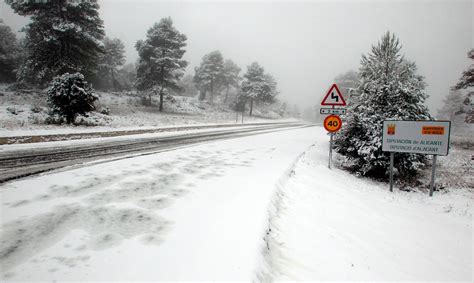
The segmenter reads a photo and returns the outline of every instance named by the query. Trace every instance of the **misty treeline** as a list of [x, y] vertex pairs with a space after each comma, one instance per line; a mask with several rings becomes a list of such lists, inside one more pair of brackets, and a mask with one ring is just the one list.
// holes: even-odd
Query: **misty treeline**
[[[103, 22], [99, 15], [99, 1], [79, 1], [57, 0], [33, 1], [4, 0], [17, 14], [30, 17], [31, 21], [22, 30], [26, 36], [19, 40], [7, 25], [0, 19], [0, 82], [15, 82], [15, 88], [43, 88], [57, 84], [57, 78], [67, 74], [77, 74], [96, 88], [103, 91], [137, 91], [145, 105], [152, 105], [154, 96], [159, 98], [159, 110], [163, 111], [165, 98], [174, 95], [195, 96], [212, 104], [220, 103], [239, 111], [248, 110], [251, 116], [256, 103], [270, 104], [275, 102], [278, 93], [276, 79], [257, 62], [251, 63], [242, 74], [241, 68], [229, 58], [224, 58], [220, 51], [212, 51], [204, 55], [199, 66], [194, 69], [194, 74], [185, 74], [185, 70], [189, 63], [183, 59], [187, 44], [187, 36], [175, 28], [171, 18], [164, 18], [148, 29], [146, 37], [135, 44], [139, 57], [136, 63], [126, 64], [124, 43], [119, 39], [106, 37]], [[278, 113], [286, 114], [288, 109], [287, 104], [279, 104]]]

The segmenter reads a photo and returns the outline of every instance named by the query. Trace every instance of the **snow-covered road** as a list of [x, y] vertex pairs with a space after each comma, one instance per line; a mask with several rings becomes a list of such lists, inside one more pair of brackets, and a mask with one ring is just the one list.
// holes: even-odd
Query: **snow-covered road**
[[0, 248], [1, 272], [2, 279], [18, 280], [252, 280], [259, 265], [264, 233], [268, 222], [268, 208], [275, 191], [277, 182], [299, 155], [321, 137], [321, 129], [313, 127], [208, 143], [178, 150], [91, 166], [5, 184], [1, 188], [1, 219], [2, 227]]
[[417, 192], [388, 191], [387, 185], [354, 176], [342, 170], [327, 168], [328, 137], [322, 127], [311, 127], [206, 143], [177, 150], [94, 165], [4, 184], [0, 187], [1, 207], [0, 275], [3, 280], [74, 280], [78, 281], [117, 280], [234, 280], [272, 281], [277, 280], [351, 280], [472, 281], [473, 260], [472, 221], [473, 192], [466, 187], [437, 194], [432, 198]]

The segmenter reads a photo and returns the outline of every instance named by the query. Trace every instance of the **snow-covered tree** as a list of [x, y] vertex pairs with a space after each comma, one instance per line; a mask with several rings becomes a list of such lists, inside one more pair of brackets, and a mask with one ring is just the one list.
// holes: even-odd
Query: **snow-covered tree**
[[127, 64], [126, 64], [121, 68], [117, 71], [117, 81], [119, 82], [118, 87], [121, 90], [127, 90], [129, 91], [133, 89], [136, 79], [136, 71], [135, 64], [131, 63]]
[[97, 61], [102, 49], [102, 39], [104, 35], [103, 23], [99, 15], [99, 5], [97, 0], [82, 1], [60, 0], [39, 1], [5, 0], [15, 12], [23, 16], [30, 16], [31, 22], [25, 27], [26, 35], [26, 56], [25, 61], [17, 75], [20, 80], [43, 84], [50, 81], [52, 77], [68, 72], [80, 72], [91, 77], [97, 65]]
[[[454, 88], [457, 89], [464, 89], [470, 87], [474, 87], [474, 63], [470, 63], [472, 64], [469, 66], [468, 70], [464, 71], [459, 81]], [[468, 57], [472, 60], [474, 60], [474, 49], [472, 49], [467, 53]]]
[[[139, 59], [137, 69], [137, 80], [136, 85], [138, 90], [148, 91], [149, 95], [152, 92], [159, 95], [160, 99], [159, 111], [163, 111], [163, 96], [171, 90], [179, 90], [178, 82], [184, 74], [184, 70], [188, 63], [182, 59], [185, 49], [187, 37], [178, 31], [174, 26], [171, 18], [164, 18], [148, 30], [146, 40], [139, 40], [136, 44], [136, 48], [139, 54]], [[149, 96], [150, 101], [151, 103], [151, 96]]]
[[198, 90], [195, 86], [193, 80], [193, 76], [189, 74], [187, 74], [179, 81], [180, 91], [176, 93], [180, 94], [179, 95], [190, 97], [194, 97], [198, 94]]
[[224, 78], [224, 60], [222, 55], [220, 51], [216, 50], [211, 52], [203, 57], [200, 66], [195, 68], [195, 73], [194, 80], [198, 88], [205, 88], [210, 94], [209, 100], [213, 104], [215, 91], [223, 84]]
[[270, 75], [265, 73], [264, 68], [260, 66], [256, 61], [247, 67], [247, 71], [244, 75], [244, 79], [241, 86], [242, 92], [246, 99], [246, 100], [250, 102], [250, 110], [249, 114], [252, 115], [254, 102], [262, 101], [263, 102], [273, 102], [275, 96], [278, 94], [277, 89], [277, 84], [274, 78]]
[[224, 61], [223, 76], [223, 84], [226, 89], [224, 103], [226, 103], [228, 98], [230, 88], [232, 87], [237, 88], [239, 85], [240, 80], [239, 75], [241, 68], [237, 65], [232, 61], [232, 60], [228, 59]]
[[[458, 82], [454, 88], [458, 90], [465, 89], [470, 89], [464, 96], [463, 103], [463, 107], [465, 115], [464, 122], [470, 124], [474, 123], [474, 91], [471, 90], [474, 86], [474, 63], [471, 63], [468, 69], [462, 75]], [[468, 58], [474, 61], [474, 49], [471, 49], [468, 53]]]
[[116, 38], [112, 39], [105, 37], [103, 41], [104, 53], [100, 56], [99, 61], [99, 75], [103, 81], [108, 79], [106, 78], [110, 78], [109, 82], [110, 81], [115, 91], [117, 91], [117, 81], [115, 77], [119, 67], [125, 63], [125, 48], [123, 43], [120, 39]]
[[351, 97], [355, 92], [356, 84], [358, 80], [358, 74], [355, 70], [350, 70], [346, 72], [338, 75], [334, 80], [346, 101], [347, 102], [351, 101]]
[[[383, 121], [387, 119], [400, 120], [431, 120], [427, 107], [423, 104], [427, 96], [424, 91], [425, 85], [422, 77], [416, 73], [417, 69], [415, 63], [406, 60], [401, 54], [401, 46], [397, 37], [393, 34], [387, 32], [376, 46], [373, 46], [371, 52], [362, 56], [361, 65], [359, 72], [359, 79], [356, 90], [359, 98], [356, 103], [350, 105], [343, 127], [336, 136], [335, 147], [338, 152], [346, 157], [349, 162], [351, 169], [363, 175], [375, 177], [382, 177], [388, 172], [389, 164], [389, 152], [382, 152], [382, 133]], [[402, 176], [416, 175], [418, 168], [426, 162], [426, 155], [396, 153], [394, 165]]]
[[284, 117], [288, 115], [288, 110], [289, 112], [288, 106], [286, 102], [282, 102], [279, 108], [278, 109], [278, 114], [282, 117]]
[[438, 111], [437, 116], [440, 120], [441, 119], [453, 120], [455, 115], [459, 114], [464, 113], [464, 97], [463, 97], [461, 92], [456, 90], [452, 90], [443, 100], [443, 104], [442, 106]]
[[50, 113], [58, 115], [64, 119], [69, 124], [74, 122], [77, 115], [85, 115], [89, 112], [95, 110], [94, 103], [98, 98], [89, 84], [84, 80], [84, 76], [79, 73], [72, 74], [66, 73], [61, 76], [55, 77], [47, 91], [47, 100], [52, 112]]
[[472, 111], [472, 106], [469, 97], [462, 92], [458, 90], [453, 90], [444, 98], [442, 107], [438, 110], [437, 114], [437, 118], [444, 120], [451, 120], [451, 131], [462, 131], [467, 129], [466, 123], [469, 123], [467, 117]]
[[21, 55], [20, 45], [15, 35], [11, 30], [10, 27], [5, 24], [1, 18], [0, 20], [0, 82], [11, 82], [15, 81], [16, 75], [16, 70], [18, 66]]

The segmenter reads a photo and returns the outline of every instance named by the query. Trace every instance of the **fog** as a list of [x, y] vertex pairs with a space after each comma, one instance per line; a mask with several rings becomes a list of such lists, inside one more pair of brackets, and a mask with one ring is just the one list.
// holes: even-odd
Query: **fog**
[[[427, 103], [434, 114], [443, 98], [470, 64], [465, 53], [473, 47], [473, 1], [348, 1], [272, 2], [200, 2], [122, 1], [102, 0], [100, 10], [107, 36], [120, 38], [124, 42], [128, 62], [136, 62], [137, 54], [134, 46], [137, 40], [145, 38], [147, 29], [162, 18], [170, 16], [178, 30], [187, 35], [188, 43], [185, 57], [190, 63], [186, 72], [193, 74], [203, 55], [214, 50], [220, 50], [226, 58], [233, 59], [245, 72], [246, 66], [255, 60], [277, 79], [281, 99], [305, 107], [317, 104], [337, 75], [351, 69], [358, 70], [362, 54], [369, 52], [372, 45], [377, 43], [387, 29], [399, 36], [406, 58], [416, 62], [421, 75], [425, 76], [429, 98]], [[14, 14], [10, 8], [2, 1], [0, 5], [1, 12], [0, 17], [18, 32], [27, 20]]]

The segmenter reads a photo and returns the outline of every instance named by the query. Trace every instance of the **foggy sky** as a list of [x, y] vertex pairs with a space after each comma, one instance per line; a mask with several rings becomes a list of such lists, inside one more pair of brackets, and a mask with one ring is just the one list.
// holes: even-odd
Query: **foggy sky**
[[[176, 28], [188, 37], [185, 59], [191, 62], [186, 71], [193, 75], [195, 66], [199, 64], [203, 55], [214, 50], [220, 50], [226, 58], [233, 59], [245, 72], [246, 66], [255, 60], [277, 79], [280, 96], [283, 100], [305, 107], [319, 104], [321, 98], [333, 82], [335, 76], [351, 69], [358, 70], [360, 63], [361, 55], [369, 52], [372, 45], [376, 44], [383, 34], [388, 30], [399, 36], [406, 58], [416, 62], [421, 75], [425, 76], [429, 97], [427, 104], [434, 115], [444, 97], [470, 64], [466, 52], [473, 47], [473, 20], [474, 8], [471, 0], [421, 1], [356, 1], [262, 2], [205, 2], [124, 1], [102, 0], [100, 13], [104, 23], [107, 36], [120, 38], [126, 45], [127, 62], [135, 62], [138, 56], [134, 46], [137, 40], [145, 38], [147, 29], [164, 17], [172, 17]], [[2, 0], [0, 6], [0, 17], [17, 32], [28, 21], [16, 15]]]

